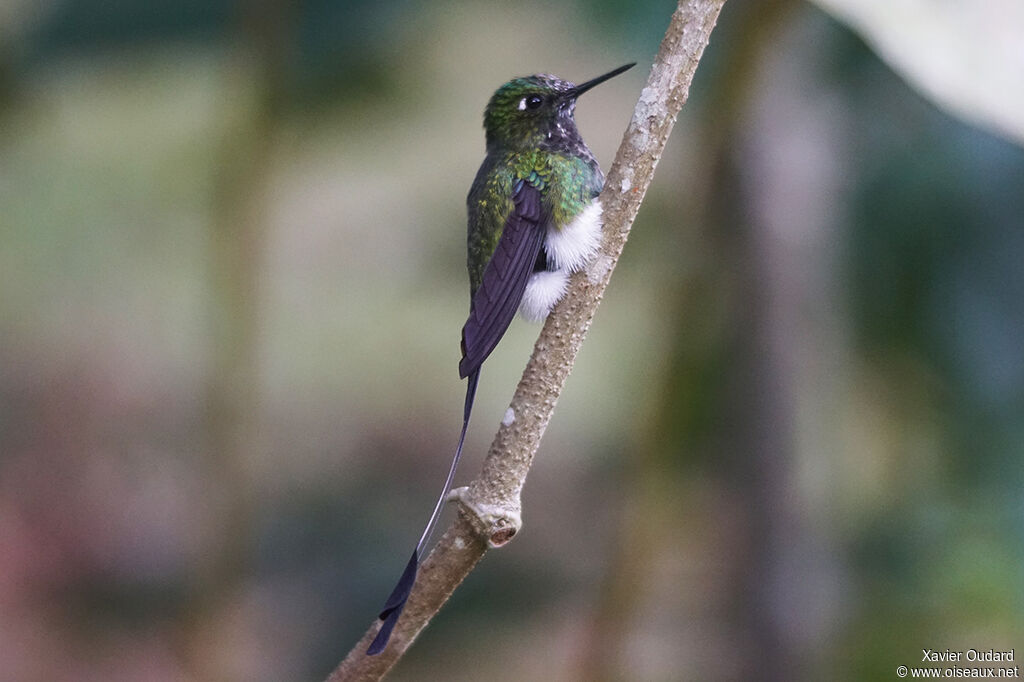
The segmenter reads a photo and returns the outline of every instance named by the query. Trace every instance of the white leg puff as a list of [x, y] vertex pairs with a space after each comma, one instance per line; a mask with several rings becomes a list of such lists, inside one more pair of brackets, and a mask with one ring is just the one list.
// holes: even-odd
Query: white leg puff
[[544, 246], [550, 269], [566, 269], [571, 273], [579, 271], [585, 267], [599, 247], [601, 238], [602, 218], [602, 207], [599, 201], [593, 200], [573, 221], [561, 229], [550, 228], [546, 237]]
[[565, 270], [546, 270], [533, 273], [528, 280], [520, 306], [520, 312], [527, 320], [536, 322], [544, 320], [554, 306], [565, 294], [568, 282], [569, 273]]
[[569, 275], [584, 268], [592, 258], [600, 245], [602, 222], [602, 205], [595, 199], [572, 221], [562, 229], [550, 228], [545, 238], [544, 248], [549, 269], [533, 273], [528, 281], [520, 307], [520, 314], [529, 321], [543, 321], [567, 290]]

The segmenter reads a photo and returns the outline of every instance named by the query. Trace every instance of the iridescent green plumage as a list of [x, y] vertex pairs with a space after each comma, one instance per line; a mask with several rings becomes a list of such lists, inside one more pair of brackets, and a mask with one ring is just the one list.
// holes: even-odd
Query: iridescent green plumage
[[543, 206], [553, 227], [557, 229], [565, 226], [583, 210], [599, 193], [603, 184], [603, 176], [594, 159], [537, 149], [530, 151], [517, 151], [509, 150], [487, 155], [468, 196], [468, 265], [471, 297], [480, 286], [484, 270], [499, 241], [506, 221], [513, 208], [512, 196], [517, 183], [522, 180], [539, 190], [543, 198]]

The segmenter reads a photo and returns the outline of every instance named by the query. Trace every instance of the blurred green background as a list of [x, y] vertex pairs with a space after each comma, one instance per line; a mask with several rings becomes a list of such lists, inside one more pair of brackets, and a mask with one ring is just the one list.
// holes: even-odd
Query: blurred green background
[[[674, 6], [665, 0], [546, 3], [281, 0], [3, 0], [0, 20], [0, 679], [22, 682], [88, 680], [312, 680], [324, 678], [371, 622], [426, 520], [456, 440], [464, 393], [456, 370], [467, 301], [463, 199], [483, 154], [482, 110], [492, 90], [510, 77], [545, 71], [579, 82], [632, 60], [641, 65], [580, 100], [579, 128], [607, 169]], [[610, 287], [551, 423], [524, 494], [524, 530], [512, 545], [485, 558], [392, 674], [394, 680], [888, 680], [928, 649], [1021, 649], [1024, 633], [1024, 14], [1016, 1], [729, 0]], [[459, 482], [474, 477], [539, 329], [518, 320], [486, 367]]]

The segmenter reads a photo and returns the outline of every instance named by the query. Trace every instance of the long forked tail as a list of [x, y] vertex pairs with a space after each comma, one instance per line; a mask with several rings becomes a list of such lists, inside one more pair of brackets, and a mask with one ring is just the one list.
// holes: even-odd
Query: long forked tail
[[431, 516], [398, 582], [386, 602], [379, 616], [383, 622], [375, 638], [367, 650], [367, 655], [375, 655], [383, 651], [408, 599], [415, 581], [420, 560], [438, 522], [447, 497], [451, 489], [454, 477], [462, 452], [471, 414], [480, 372], [479, 367], [468, 376], [467, 389], [464, 408], [464, 419], [457, 447], [441, 493], [436, 503]]

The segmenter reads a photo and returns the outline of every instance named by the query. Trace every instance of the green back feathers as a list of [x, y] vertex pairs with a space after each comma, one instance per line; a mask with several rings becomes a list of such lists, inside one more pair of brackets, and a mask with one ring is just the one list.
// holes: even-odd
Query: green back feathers
[[468, 197], [469, 226], [468, 239], [468, 264], [472, 294], [478, 289], [485, 267], [499, 240], [506, 220], [513, 209], [512, 197], [517, 183], [522, 180], [541, 190], [544, 198], [544, 208], [553, 227], [560, 228], [571, 222], [600, 191], [603, 179], [600, 174], [586, 159], [535, 149], [527, 151], [509, 151], [499, 154], [489, 154], [479, 172]]

